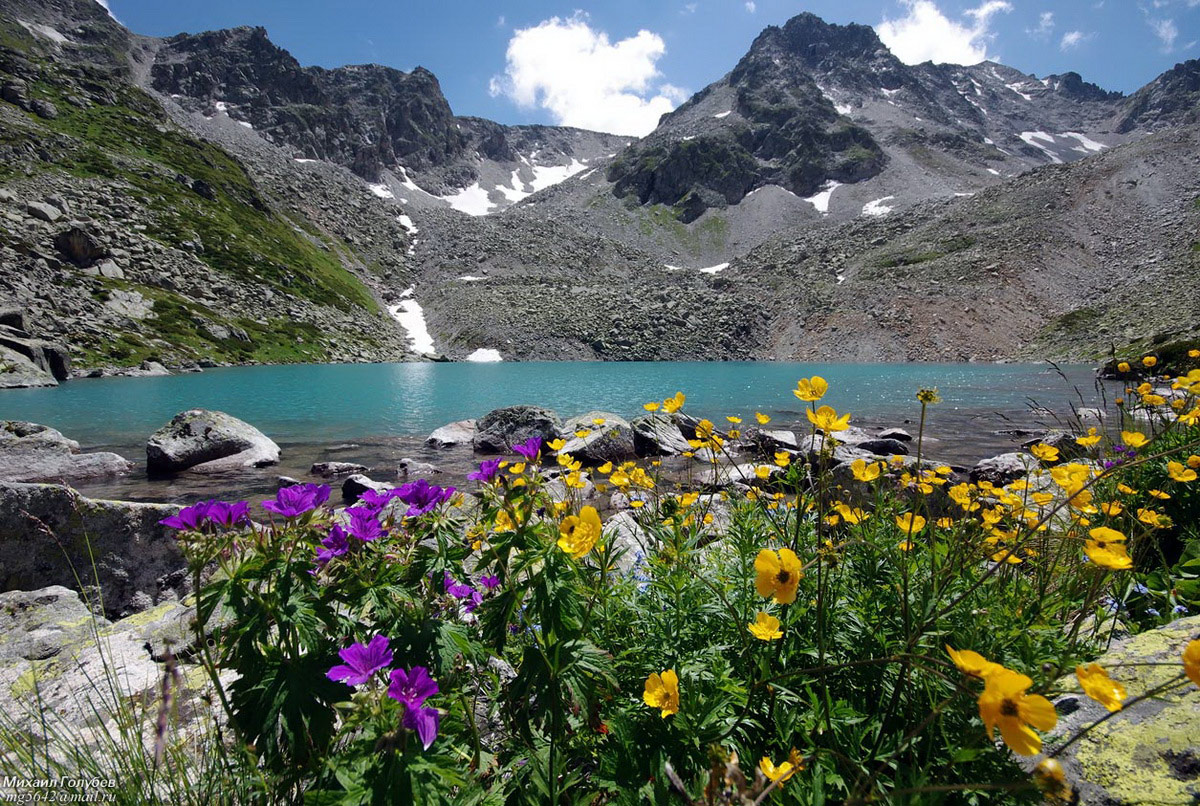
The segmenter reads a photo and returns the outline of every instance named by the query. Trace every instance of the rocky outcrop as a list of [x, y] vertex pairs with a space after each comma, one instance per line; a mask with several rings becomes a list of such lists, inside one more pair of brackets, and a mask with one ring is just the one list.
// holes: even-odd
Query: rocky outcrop
[[314, 463], [310, 468], [310, 474], [327, 478], [334, 478], [338, 477], [364, 473], [369, 469], [366, 466], [354, 463], [332, 461], [334, 462], [322, 462]]
[[0, 483], [0, 586], [5, 590], [34, 589], [50, 585], [74, 587], [82, 583], [106, 616], [114, 618], [146, 609], [159, 602], [176, 600], [189, 591], [190, 582], [183, 570], [187, 564], [171, 530], [157, 522], [178, 513], [179, 506], [89, 499], [62, 485]]
[[[1057, 756], [1079, 797], [1079, 803], [1112, 806], [1189, 806], [1200, 800], [1200, 698], [1196, 685], [1189, 683], [1170, 692], [1129, 705], [1107, 719]], [[1143, 695], [1182, 673], [1181, 652], [1188, 642], [1200, 635], [1200, 617], [1190, 617], [1118, 642], [1096, 662], [1125, 687], [1129, 698]], [[1057, 726], [1043, 737], [1047, 754], [1076, 733], [1110, 713], [1103, 706], [1081, 693], [1066, 694], [1054, 701], [1060, 717]], [[1079, 692], [1079, 686], [1073, 675], [1059, 680], [1059, 687]]]
[[[561, 429], [567, 440], [560, 453], [569, 454], [587, 465], [599, 465], [608, 462], [619, 462], [636, 458], [634, 435], [629, 422], [619, 416], [608, 412], [592, 411], [568, 420]], [[576, 435], [585, 431], [586, 435], [581, 437]]]
[[468, 419], [454, 422], [440, 427], [434, 430], [425, 441], [426, 446], [437, 449], [441, 449], [470, 443], [474, 437], [476, 424], [475, 420]]
[[630, 424], [633, 432], [635, 449], [639, 456], [675, 455], [691, 450], [686, 438], [671, 415], [659, 413], [636, 417]]
[[986, 481], [998, 486], [1006, 485], [1029, 474], [1040, 466], [1039, 460], [1026, 453], [1010, 452], [985, 459], [977, 463], [971, 470], [969, 476], [971, 483]]
[[535, 437], [548, 441], [557, 438], [562, 431], [562, 422], [558, 414], [551, 410], [529, 405], [520, 405], [493, 410], [478, 420], [472, 443], [475, 451], [482, 453], [509, 453], [513, 447]]
[[197, 409], [180, 413], [153, 435], [147, 443], [147, 468], [150, 473], [172, 473], [190, 469], [199, 472], [219, 471], [247, 467], [261, 467], [277, 463], [280, 455], [280, 447], [251, 425], [223, 412]]
[[56, 430], [43, 425], [19, 421], [1, 421], [0, 426], [0, 481], [17, 482], [58, 481], [74, 481], [128, 473], [133, 467], [132, 463], [116, 454], [107, 452], [81, 453], [79, 443], [66, 437]]

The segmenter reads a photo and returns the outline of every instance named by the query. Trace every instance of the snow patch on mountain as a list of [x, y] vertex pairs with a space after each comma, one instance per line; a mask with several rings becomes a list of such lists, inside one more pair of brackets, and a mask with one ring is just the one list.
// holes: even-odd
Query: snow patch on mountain
[[408, 297], [396, 305], [387, 307], [388, 313], [406, 330], [413, 351], [422, 354], [431, 354], [435, 352], [434, 340], [428, 330], [422, 307], [411, 297], [414, 290], [411, 286], [401, 296]]
[[828, 214], [830, 201], [833, 193], [842, 183], [832, 180], [828, 180], [822, 187], [818, 193], [810, 197], [804, 198], [804, 201], [808, 202], [813, 205], [816, 210], [823, 215]]
[[862, 209], [862, 214], [868, 216], [879, 217], [884, 216], [891, 212], [895, 207], [883, 204], [883, 203], [896, 197], [890, 195], [885, 197], [871, 201], [864, 205]]

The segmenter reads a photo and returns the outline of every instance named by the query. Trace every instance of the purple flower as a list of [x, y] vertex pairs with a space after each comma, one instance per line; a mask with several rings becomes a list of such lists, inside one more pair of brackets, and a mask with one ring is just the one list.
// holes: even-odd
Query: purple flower
[[464, 603], [464, 611], [469, 614], [474, 612], [482, 602], [482, 595], [478, 590], [472, 589], [470, 594]]
[[420, 479], [415, 482], [406, 484], [397, 489], [395, 497], [408, 504], [407, 517], [415, 517], [428, 513], [441, 504], [449, 500], [455, 492], [455, 488], [451, 487], [443, 488], [436, 485], [431, 485], [426, 479]]
[[407, 709], [414, 710], [422, 706], [427, 698], [439, 692], [439, 688], [436, 682], [429, 676], [427, 668], [422, 666], [414, 666], [411, 670], [397, 669], [392, 671], [390, 675], [390, 684], [387, 692], [388, 696], [404, 704]]
[[513, 450], [529, 461], [535, 461], [541, 451], [542, 439], [536, 436], [530, 438], [522, 444], [512, 446]]
[[422, 743], [424, 749], [428, 749], [436, 738], [438, 731], [440, 719], [440, 713], [438, 709], [430, 706], [423, 706], [415, 709], [406, 707], [402, 720], [402, 724], [405, 728], [415, 731]]
[[446, 571], [444, 574], [444, 583], [445, 591], [452, 596], [459, 599], [469, 598], [474, 589], [470, 586], [465, 584], [459, 583]]
[[230, 528], [248, 521], [249, 517], [249, 503], [244, 501], [233, 503], [213, 500], [209, 502], [209, 507], [207, 515], [209, 521], [226, 528]]
[[323, 566], [336, 557], [345, 555], [349, 549], [347, 535], [340, 525], [334, 525], [328, 536], [321, 541], [322, 548], [317, 550], [316, 561]]
[[1156, 617], [1159, 617], [1160, 615], [1159, 611], [1153, 608], [1148, 608], [1145, 612], [1149, 615]]
[[494, 480], [498, 474], [501, 460], [497, 459], [482, 461], [478, 471], [468, 474], [467, 479], [478, 481], [484, 483], [488, 483]]
[[480, 582], [489, 593], [501, 585], [497, 575], [486, 575], [481, 577]]
[[368, 489], [363, 492], [359, 497], [359, 502], [376, 511], [380, 510], [388, 504], [396, 495], [398, 491], [394, 489], [390, 489], [379, 491]]
[[368, 542], [387, 535], [387, 530], [383, 529], [376, 517], [376, 513], [368, 509], [357, 507], [346, 509], [345, 513], [350, 517], [349, 534], [362, 541]]
[[264, 501], [261, 505], [266, 509], [288, 518], [295, 517], [316, 509], [328, 499], [330, 492], [329, 486], [307, 483], [281, 488], [277, 493], [276, 499], [272, 501]]
[[199, 530], [207, 520], [212, 501], [206, 501], [182, 508], [176, 515], [158, 521], [159, 524], [175, 529], [193, 531]]
[[389, 666], [393, 659], [393, 653], [388, 647], [389, 639], [382, 635], [375, 635], [366, 646], [358, 642], [338, 652], [345, 665], [336, 666], [330, 669], [327, 675], [331, 680], [344, 682], [348, 685], [357, 686], [365, 682], [376, 672]]

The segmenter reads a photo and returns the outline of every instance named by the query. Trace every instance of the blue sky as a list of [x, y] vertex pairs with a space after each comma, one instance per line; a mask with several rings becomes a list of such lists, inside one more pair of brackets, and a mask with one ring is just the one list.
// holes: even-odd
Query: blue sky
[[419, 64], [435, 72], [456, 114], [484, 116], [504, 123], [551, 123], [644, 135], [659, 115], [730, 70], [762, 29], [808, 10], [831, 22], [872, 24], [902, 60], [971, 63], [985, 56], [1039, 76], [1073, 70], [1106, 88], [1132, 92], [1175, 63], [1200, 56], [1200, 0], [729, 0], [613, 0], [606, 2], [535, 0], [400, 1], [396, 0], [207, 0], [201, 4], [153, 0], [107, 0], [113, 14], [134, 32], [161, 36], [242, 25], [263, 25], [275, 43], [290, 51], [302, 64], [328, 67], [375, 61], [407, 71]]

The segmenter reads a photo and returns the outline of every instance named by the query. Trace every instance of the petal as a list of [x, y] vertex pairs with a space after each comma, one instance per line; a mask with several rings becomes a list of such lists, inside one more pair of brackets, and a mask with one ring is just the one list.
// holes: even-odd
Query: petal
[[758, 554], [755, 560], [756, 580], [756, 589], [760, 596], [770, 596], [774, 591], [776, 584], [775, 580], [781, 567], [779, 557], [774, 551], [767, 549], [762, 549]]
[[999, 725], [1002, 737], [1011, 750], [1019, 755], [1028, 756], [1035, 755], [1040, 752], [1042, 745], [1040, 737], [1031, 729], [1015, 718], [1007, 717], [1001, 720]]
[[1025, 695], [1018, 703], [1018, 714], [1022, 720], [1039, 729], [1044, 731], [1053, 729], [1057, 722], [1057, 714], [1053, 704], [1046, 697], [1039, 695]]

